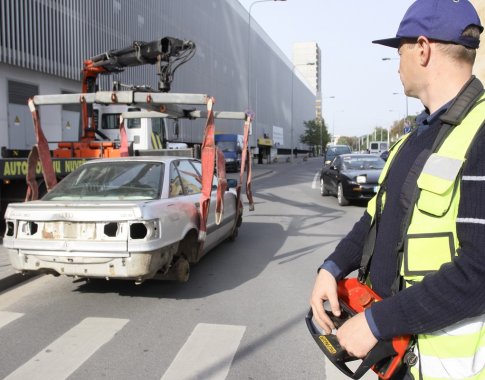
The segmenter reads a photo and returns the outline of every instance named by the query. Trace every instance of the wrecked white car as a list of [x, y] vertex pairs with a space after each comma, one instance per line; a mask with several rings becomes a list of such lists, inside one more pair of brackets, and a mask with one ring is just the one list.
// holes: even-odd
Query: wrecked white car
[[129, 279], [139, 283], [151, 278], [184, 281], [188, 279], [190, 265], [198, 262], [203, 255], [226, 239], [235, 239], [241, 220], [234, 188], [224, 192], [224, 214], [221, 222], [216, 225], [215, 212], [215, 190], [212, 195], [207, 223], [207, 234], [203, 245], [198, 241], [199, 223], [199, 207], [201, 188], [201, 161], [185, 157], [129, 157], [93, 160], [88, 161], [64, 179], [40, 200], [9, 205], [5, 214], [6, 231], [3, 243], [8, 252], [12, 266], [20, 272], [33, 271], [84, 278]]

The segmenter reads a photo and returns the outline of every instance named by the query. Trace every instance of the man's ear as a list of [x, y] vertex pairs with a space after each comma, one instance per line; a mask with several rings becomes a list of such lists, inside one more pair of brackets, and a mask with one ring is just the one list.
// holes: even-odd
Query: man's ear
[[417, 47], [419, 51], [419, 61], [422, 66], [427, 66], [431, 57], [431, 44], [427, 37], [423, 36], [419, 36], [417, 40]]

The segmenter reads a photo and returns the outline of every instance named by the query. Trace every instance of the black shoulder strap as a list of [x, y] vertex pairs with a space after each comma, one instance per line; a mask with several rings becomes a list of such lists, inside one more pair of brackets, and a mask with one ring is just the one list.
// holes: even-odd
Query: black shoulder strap
[[470, 80], [465, 84], [460, 93], [455, 99], [447, 111], [439, 118], [443, 123], [455, 126], [461, 123], [465, 117], [467, 115], [484, 92], [483, 84], [473, 75]]

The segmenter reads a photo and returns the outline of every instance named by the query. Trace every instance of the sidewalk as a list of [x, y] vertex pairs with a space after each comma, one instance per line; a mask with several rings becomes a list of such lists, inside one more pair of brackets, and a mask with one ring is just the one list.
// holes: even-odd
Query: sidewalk
[[[36, 275], [23, 275], [15, 271], [11, 265], [8, 258], [7, 249], [3, 247], [3, 240], [0, 236], [0, 292], [14, 286], [35, 276]], [[267, 163], [261, 164], [252, 164], [252, 178], [254, 179], [271, 173], [275, 167], [284, 164], [300, 164], [304, 162], [303, 156], [293, 159], [293, 162], [288, 162], [281, 160], [268, 164]], [[309, 158], [310, 160], [315, 158]]]

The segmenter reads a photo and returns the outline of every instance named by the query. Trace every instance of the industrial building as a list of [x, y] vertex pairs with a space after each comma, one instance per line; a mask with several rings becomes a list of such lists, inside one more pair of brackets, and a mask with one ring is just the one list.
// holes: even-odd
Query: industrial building
[[[299, 143], [299, 136], [304, 132], [304, 121], [315, 119], [316, 86], [307, 84], [291, 62], [237, 0], [143, 0], [83, 0], [4, 0], [0, 6], [0, 146], [7, 146], [12, 149], [29, 149], [35, 141], [31, 116], [26, 103], [27, 99], [35, 94], [80, 93], [80, 77], [83, 61], [104, 52], [129, 46], [135, 41], [151, 41], [167, 36], [193, 41], [197, 48], [195, 56], [176, 71], [171, 92], [202, 93], [216, 98], [215, 110], [236, 111], [250, 111], [254, 113], [253, 132], [249, 144], [255, 148], [259, 138], [274, 148], [309, 148]], [[75, 141], [79, 136], [76, 121], [69, 117], [75, 109], [58, 106], [57, 111], [41, 112], [41, 118], [47, 141]], [[155, 66], [146, 65], [127, 69], [123, 72], [112, 76], [103, 76], [100, 81], [100, 89], [109, 90], [113, 80], [128, 84], [144, 84], [157, 88], [158, 79]], [[204, 120], [184, 121], [180, 125], [179, 141], [196, 143], [202, 141]], [[218, 132], [231, 133], [242, 133], [242, 125], [235, 121], [217, 121], [216, 126]], [[315, 69], [320, 64], [315, 61]]]

